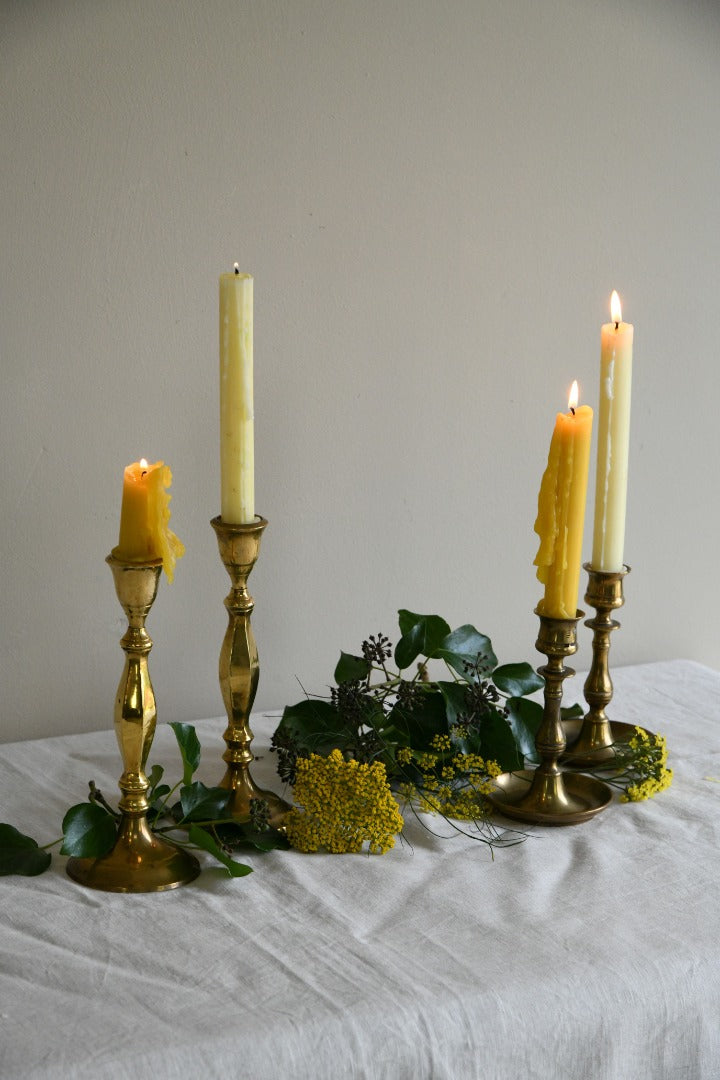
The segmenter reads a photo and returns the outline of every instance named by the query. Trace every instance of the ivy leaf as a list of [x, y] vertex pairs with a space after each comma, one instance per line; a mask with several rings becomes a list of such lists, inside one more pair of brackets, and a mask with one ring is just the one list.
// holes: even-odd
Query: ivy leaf
[[160, 765], [154, 764], [151, 769], [149, 774], [146, 775], [150, 786], [147, 795], [147, 796], [151, 801], [155, 793], [155, 790], [163, 776], [164, 772], [164, 768]]
[[337, 684], [358, 680], [362, 680], [366, 679], [371, 669], [370, 663], [365, 657], [355, 656], [341, 651], [341, 655], [334, 672], [334, 679]]
[[438, 681], [437, 684], [442, 694], [445, 701], [448, 725], [450, 727], [457, 723], [459, 718], [467, 711], [467, 684], [448, 681]]
[[228, 789], [217, 787], [207, 787], [199, 780], [190, 785], [182, 787], [180, 791], [180, 799], [183, 821], [206, 821], [213, 820], [223, 817], [232, 792]]
[[278, 731], [284, 729], [293, 735], [302, 749], [319, 754], [329, 754], [343, 737], [343, 725], [337, 710], [330, 702], [312, 699], [305, 699], [293, 705], [285, 707]]
[[401, 608], [398, 613], [400, 630], [402, 635], [395, 648], [395, 662], [401, 670], [408, 667], [421, 655], [428, 657], [434, 656], [439, 645], [450, 633], [450, 628], [445, 620], [435, 615], [420, 615]]
[[230, 877], [243, 877], [252, 872], [252, 867], [235, 861], [224, 851], [213, 837], [204, 829], [197, 825], [191, 825], [189, 832], [189, 840], [195, 845], [210, 854], [225, 867]]
[[563, 720], [579, 718], [584, 715], [584, 708], [578, 703], [576, 703], [571, 706], [561, 707], [560, 713]]
[[262, 830], [254, 829], [250, 823], [242, 822], [234, 822], [218, 826], [214, 830], [221, 842], [225, 845], [234, 849], [245, 848], [252, 848], [265, 852], [278, 849], [286, 850], [291, 846], [285, 834], [272, 827]]
[[496, 761], [504, 772], [510, 772], [522, 768], [524, 763], [513, 732], [503, 715], [493, 710], [483, 716], [480, 728], [480, 752], [485, 761]]
[[522, 697], [510, 697], [505, 704], [508, 711], [508, 722], [521, 753], [531, 762], [538, 762], [539, 758], [535, 744], [536, 735], [543, 718], [543, 707], [538, 703]]
[[70, 808], [65, 815], [62, 825], [64, 837], [60, 854], [84, 858], [98, 858], [108, 853], [115, 842], [117, 834], [116, 819], [99, 805], [90, 802], [76, 805]]
[[467, 665], [474, 667], [478, 663], [481, 675], [485, 670], [489, 676], [498, 661], [493, 651], [490, 639], [468, 624], [460, 627], [448, 634], [437, 646], [434, 656], [445, 660], [461, 677], [468, 678]]
[[509, 696], [516, 697], [522, 697], [543, 688], [545, 682], [528, 663], [522, 663], [506, 664], [496, 668], [492, 675], [492, 680], [498, 690]]
[[180, 751], [183, 763], [183, 783], [187, 786], [192, 783], [192, 778], [199, 765], [201, 756], [201, 748], [194, 725], [177, 722], [172, 722], [168, 725], [173, 729]]
[[382, 729], [383, 735], [387, 736], [387, 731], [393, 728], [403, 733], [402, 744], [410, 745], [417, 750], [429, 750], [433, 737], [439, 734], [446, 734], [448, 730], [445, 702], [442, 694], [436, 690], [425, 692], [420, 702], [411, 710], [405, 710], [395, 704], [388, 715], [388, 727]]
[[44, 872], [50, 865], [52, 856], [49, 852], [41, 850], [34, 839], [21, 833], [10, 824], [0, 823], [0, 876], [16, 875], [27, 876], [36, 876]]

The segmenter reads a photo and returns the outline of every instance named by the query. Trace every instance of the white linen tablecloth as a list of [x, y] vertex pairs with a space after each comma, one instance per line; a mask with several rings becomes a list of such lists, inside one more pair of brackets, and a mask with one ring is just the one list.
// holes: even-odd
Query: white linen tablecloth
[[[306, 855], [293, 851], [241, 856], [256, 872], [234, 881], [210, 865], [194, 884], [162, 894], [120, 895], [87, 890], [68, 879], [61, 856], [41, 878], [0, 878], [2, 932], [0, 954], [0, 1078], [131, 1079], [197, 1077], [429, 1080], [532, 1078], [559, 1080], [647, 1080], [720, 1077], [720, 674], [690, 662], [677, 661], [616, 669], [610, 717], [666, 734], [675, 775], [672, 787], [648, 803], [612, 806], [585, 825], [533, 829], [524, 844], [495, 853], [463, 836], [445, 840], [410, 819], [406, 839], [383, 857]], [[112, 730], [0, 746], [0, 817], [45, 843], [59, 835], [63, 811], [85, 798], [89, 778], [115, 799], [121, 765]], [[222, 774], [222, 719], [197, 723], [204, 752], [198, 778], [215, 784]], [[257, 781], [279, 788], [267, 742], [278, 717], [254, 717]], [[174, 779], [181, 773], [173, 734], [160, 724], [150, 756]], [[566, 701], [582, 698], [582, 677], [566, 682]], [[446, 837], [448, 828], [428, 817], [428, 825]]]

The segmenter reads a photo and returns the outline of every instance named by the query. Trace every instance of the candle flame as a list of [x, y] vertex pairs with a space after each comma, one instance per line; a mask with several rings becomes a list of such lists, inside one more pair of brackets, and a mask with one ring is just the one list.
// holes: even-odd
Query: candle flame
[[620, 300], [617, 291], [613, 290], [610, 303], [611, 315], [611, 321], [618, 325], [622, 320], [622, 312]]
[[146, 459], [145, 458], [141, 458], [139, 463], [142, 469], [147, 469], [148, 467], [148, 463]]
[[572, 384], [568, 399], [568, 409], [573, 412], [577, 407], [579, 396], [578, 384], [576, 380]]

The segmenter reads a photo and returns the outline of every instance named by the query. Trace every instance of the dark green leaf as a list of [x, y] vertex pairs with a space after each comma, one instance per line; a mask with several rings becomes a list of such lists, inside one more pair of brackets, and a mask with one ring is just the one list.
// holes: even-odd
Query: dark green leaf
[[582, 717], [584, 714], [584, 708], [578, 703], [576, 703], [571, 706], [561, 707], [560, 713], [563, 720], [578, 718]]
[[434, 736], [438, 734], [447, 734], [448, 728], [445, 700], [439, 690], [431, 690], [423, 694], [418, 705], [410, 710], [403, 709], [399, 706], [394, 706], [388, 715], [388, 727], [383, 729], [383, 736], [387, 738], [388, 729], [394, 728], [404, 733], [402, 744], [411, 746], [417, 750], [428, 750]]
[[293, 735], [302, 749], [319, 754], [327, 754], [342, 740], [344, 732], [343, 724], [337, 710], [330, 702], [313, 699], [304, 699], [296, 704], [285, 708], [278, 730], [284, 729]]
[[511, 664], [506, 664], [496, 668], [492, 675], [492, 680], [498, 690], [509, 696], [522, 697], [543, 688], [544, 681], [527, 662]]
[[400, 629], [402, 635], [395, 648], [395, 662], [401, 670], [408, 667], [421, 655], [428, 657], [434, 656], [439, 645], [450, 633], [450, 627], [443, 619], [435, 615], [421, 615], [402, 609], [398, 612]]
[[0, 823], [0, 876], [14, 875], [29, 876], [36, 876], [42, 873], [49, 867], [51, 860], [51, 854], [40, 849], [36, 841], [30, 837], [21, 833], [14, 826], [4, 823]]
[[152, 824], [156, 821], [160, 813], [167, 814], [169, 811], [165, 804], [166, 798], [171, 790], [170, 786], [166, 784], [161, 784], [151, 792], [148, 792], [148, 797], [151, 801], [151, 805], [148, 813], [148, 821]]
[[230, 790], [218, 787], [206, 787], [201, 781], [196, 781], [190, 785], [180, 788], [180, 799], [182, 810], [182, 821], [209, 821], [218, 819], [223, 817], [229, 800], [232, 794]]
[[508, 712], [508, 722], [512, 731], [521, 753], [531, 762], [540, 761], [535, 746], [536, 735], [543, 718], [543, 706], [538, 703], [522, 697], [512, 697], [507, 700], [506, 705]]
[[83, 858], [97, 858], [107, 853], [112, 848], [117, 836], [116, 819], [99, 805], [89, 802], [76, 805], [70, 808], [65, 815], [62, 826], [64, 836], [61, 854]]
[[210, 854], [224, 866], [231, 877], [242, 877], [252, 872], [252, 867], [235, 861], [225, 852], [211, 835], [204, 829], [196, 825], [191, 825], [189, 832], [189, 841]]
[[155, 793], [156, 788], [163, 776], [164, 770], [162, 766], [154, 763], [147, 777], [150, 787], [148, 793], [148, 798], [151, 799]]
[[183, 762], [183, 783], [187, 786], [192, 783], [192, 778], [199, 765], [201, 756], [201, 748], [194, 725], [175, 722], [168, 724], [174, 731]]
[[370, 671], [371, 666], [368, 660], [364, 657], [359, 657], [341, 651], [340, 659], [337, 664], [334, 674], [334, 679], [337, 684], [352, 681], [366, 679]]
[[437, 645], [434, 655], [446, 661], [459, 675], [468, 678], [467, 665], [474, 667], [479, 663], [480, 675], [489, 675], [497, 663], [497, 659], [493, 651], [490, 639], [478, 631], [471, 625], [464, 625], [451, 632]]
[[234, 823], [217, 826], [214, 831], [223, 844], [234, 849], [251, 848], [261, 851], [269, 851], [279, 849], [288, 849], [290, 845], [285, 834], [272, 827], [261, 831], [255, 829], [248, 823]]
[[504, 717], [497, 711], [493, 710], [483, 716], [480, 728], [480, 752], [485, 761], [496, 761], [504, 772], [508, 772], [522, 768], [524, 763], [512, 731]]
[[466, 701], [468, 688], [466, 684], [448, 681], [438, 681], [437, 685], [441, 692], [445, 701], [448, 725], [450, 727], [458, 722], [458, 720], [466, 710], [467, 706]]

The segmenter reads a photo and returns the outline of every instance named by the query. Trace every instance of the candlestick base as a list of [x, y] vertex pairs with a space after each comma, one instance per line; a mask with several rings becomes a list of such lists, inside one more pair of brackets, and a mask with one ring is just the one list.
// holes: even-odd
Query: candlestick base
[[589, 708], [577, 733], [566, 726], [568, 747], [562, 758], [564, 765], [571, 769], [585, 769], [611, 764], [615, 754], [613, 744], [635, 734], [634, 727], [617, 723], [611, 725], [605, 711], [612, 698], [613, 688], [609, 668], [610, 634], [621, 626], [610, 614], [624, 605], [623, 584], [624, 578], [631, 570], [627, 565], [620, 571], [595, 571], [590, 564], [583, 564], [589, 576], [585, 601], [597, 610], [595, 618], [587, 620], [585, 625], [593, 630], [593, 661], [583, 689]]
[[573, 619], [555, 618], [538, 613], [541, 627], [535, 647], [548, 657], [548, 663], [537, 670], [545, 680], [543, 720], [536, 736], [536, 745], [541, 761], [536, 769], [503, 774], [495, 780], [489, 799], [498, 811], [516, 820], [547, 825], [568, 825], [584, 822], [606, 807], [612, 801], [612, 791], [607, 785], [591, 777], [563, 773], [557, 762], [565, 749], [566, 739], [560, 716], [563, 680], [575, 672], [564, 665], [564, 659], [577, 651], [577, 622], [585, 613], [578, 611]]
[[194, 880], [200, 872], [199, 862], [192, 855], [152, 833], [143, 815], [123, 815], [116, 842], [110, 853], [97, 859], [69, 858], [66, 868], [68, 875], [77, 882], [88, 887], [105, 891], [129, 893], [152, 892], [169, 890]]
[[70, 857], [66, 868], [68, 875], [79, 883], [95, 889], [116, 892], [153, 892], [171, 889], [195, 879], [200, 871], [200, 864], [191, 854], [152, 833], [147, 820], [149, 782], [144, 772], [156, 725], [156, 705], [147, 660], [153, 644], [145, 628], [145, 622], [156, 596], [162, 567], [162, 559], [141, 563], [124, 561], [111, 554], [106, 560], [112, 570], [117, 596], [128, 618], [128, 629], [120, 643], [126, 657], [115, 703], [114, 725], [124, 767], [119, 783], [122, 796], [119, 802], [121, 817], [116, 841], [111, 851], [98, 859]]
[[250, 820], [251, 800], [262, 800], [268, 805], [270, 826], [279, 828], [291, 806], [272, 791], [258, 787], [251, 775], [250, 766], [255, 758], [250, 749], [253, 737], [249, 721], [259, 679], [259, 664], [257, 648], [250, 619], [255, 604], [247, 589], [247, 580], [258, 558], [261, 538], [268, 521], [258, 515], [248, 524], [228, 524], [218, 516], [210, 522], [216, 533], [221, 559], [231, 579], [232, 589], [225, 600], [229, 621], [221, 649], [219, 664], [219, 678], [223, 699], [228, 717], [228, 726], [223, 736], [227, 748], [222, 757], [228, 767], [219, 785], [233, 792], [227, 809], [230, 815], [242, 822]]

